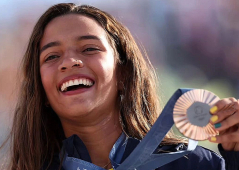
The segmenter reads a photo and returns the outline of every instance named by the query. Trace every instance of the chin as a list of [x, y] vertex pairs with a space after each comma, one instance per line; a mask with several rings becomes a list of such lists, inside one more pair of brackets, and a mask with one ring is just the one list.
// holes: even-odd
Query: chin
[[86, 111], [86, 110], [77, 108], [78, 109], [76, 109], [69, 111], [70, 110], [66, 111], [61, 111], [59, 115], [58, 113], [59, 117], [61, 117], [65, 119], [71, 120], [75, 120], [79, 118], [83, 117], [89, 114], [89, 111]]

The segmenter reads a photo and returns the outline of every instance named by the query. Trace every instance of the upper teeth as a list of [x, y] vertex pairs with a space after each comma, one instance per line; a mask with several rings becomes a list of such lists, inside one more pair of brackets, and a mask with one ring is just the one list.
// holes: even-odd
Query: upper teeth
[[91, 80], [83, 78], [78, 79], [70, 80], [66, 82], [61, 85], [61, 89], [62, 93], [64, 90], [65, 92], [67, 88], [71, 86], [78, 85], [82, 84], [86, 86], [92, 86], [93, 84], [93, 82]]

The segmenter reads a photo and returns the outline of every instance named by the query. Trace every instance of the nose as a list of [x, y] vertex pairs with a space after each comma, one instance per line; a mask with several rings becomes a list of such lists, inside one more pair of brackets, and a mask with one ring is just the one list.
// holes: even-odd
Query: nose
[[82, 61], [83, 60], [72, 58], [67, 58], [63, 59], [62, 63], [59, 65], [58, 70], [60, 71], [64, 71], [68, 69], [78, 68], [82, 68], [84, 65]]

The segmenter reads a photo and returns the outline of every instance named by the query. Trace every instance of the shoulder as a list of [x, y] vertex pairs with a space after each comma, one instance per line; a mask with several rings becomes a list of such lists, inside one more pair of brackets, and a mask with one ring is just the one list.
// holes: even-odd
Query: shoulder
[[206, 148], [200, 147], [202, 146], [197, 146], [196, 149], [189, 154], [164, 166], [159, 169], [162, 170], [169, 170], [167, 169], [174, 170], [192, 170], [190, 169], [199, 170], [203, 169], [212, 170], [224, 170], [225, 165], [224, 160], [220, 155]]
[[188, 155], [190, 157], [193, 159], [195, 159], [199, 161], [200, 162], [208, 161], [213, 162], [219, 162], [223, 159], [221, 155], [220, 155], [215, 152], [201, 146], [197, 146], [195, 150]]

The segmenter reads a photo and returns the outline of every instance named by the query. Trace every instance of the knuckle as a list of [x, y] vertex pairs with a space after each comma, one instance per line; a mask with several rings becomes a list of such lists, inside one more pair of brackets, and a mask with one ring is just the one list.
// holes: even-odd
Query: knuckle
[[238, 108], [239, 110], [239, 102], [237, 101], [233, 102], [233, 103], [232, 107], [237, 110]]
[[233, 97], [229, 97], [228, 99], [233, 102], [238, 102], [236, 101], [238, 100]]

